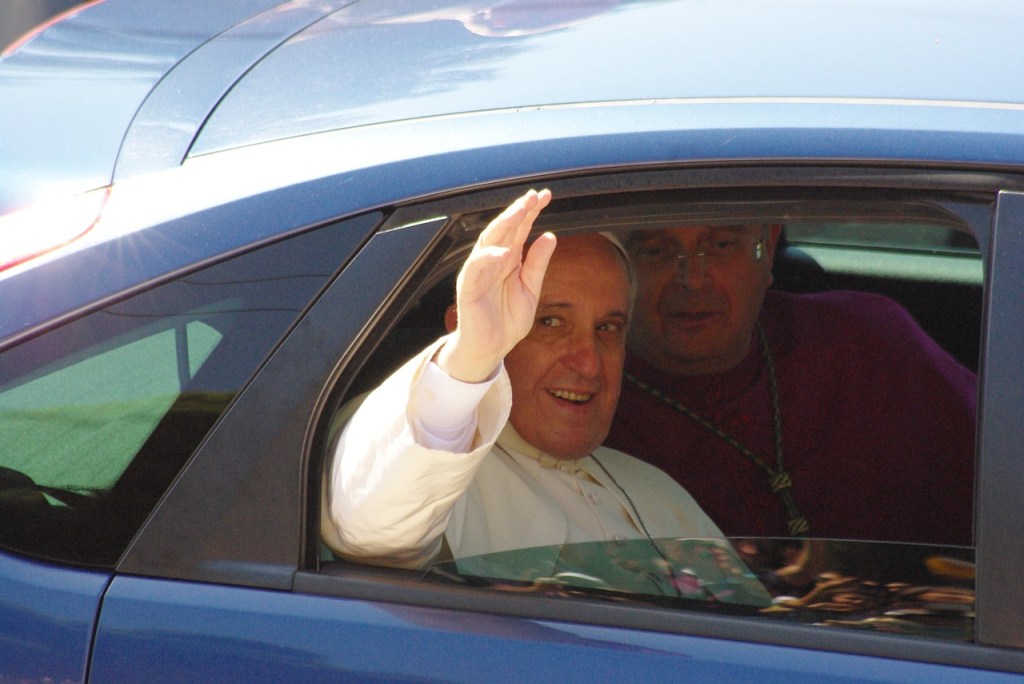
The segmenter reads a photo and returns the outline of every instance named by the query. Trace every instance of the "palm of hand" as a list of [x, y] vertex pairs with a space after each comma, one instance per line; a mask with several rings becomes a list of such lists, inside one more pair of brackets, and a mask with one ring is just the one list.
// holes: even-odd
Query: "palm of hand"
[[523, 259], [524, 247], [535, 219], [551, 198], [550, 192], [545, 190], [540, 193], [530, 191], [515, 202], [485, 228], [460, 272], [457, 283], [458, 327], [438, 356], [438, 362], [451, 376], [467, 381], [475, 382], [489, 376], [508, 352], [531, 331], [545, 272], [555, 246], [555, 237], [550, 234], [543, 235], [534, 243]]

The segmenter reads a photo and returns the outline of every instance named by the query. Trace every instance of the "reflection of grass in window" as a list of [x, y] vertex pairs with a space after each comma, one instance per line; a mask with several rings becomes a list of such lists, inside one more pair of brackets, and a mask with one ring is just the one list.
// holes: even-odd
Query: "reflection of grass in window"
[[21, 411], [3, 411], [4, 426], [0, 431], [0, 447], [5, 465], [28, 475], [38, 483], [63, 488], [108, 489], [118, 478], [162, 417], [166, 414], [177, 396], [173, 394], [140, 399], [130, 403], [77, 406]]
[[895, 253], [912, 252], [978, 255], [978, 247], [973, 238], [967, 233], [944, 226], [889, 223], [876, 224], [851, 222], [832, 223], [791, 222], [785, 228], [787, 240], [794, 245], [827, 245], [876, 248]]
[[[102, 490], [111, 487], [180, 395], [178, 356], [175, 329], [170, 329], [112, 348], [106, 348], [70, 366], [62, 367], [0, 394], [0, 464], [28, 475], [39, 484], [72, 489]], [[207, 359], [221, 338], [217, 331], [199, 322], [187, 326], [190, 368], [197, 369]]]

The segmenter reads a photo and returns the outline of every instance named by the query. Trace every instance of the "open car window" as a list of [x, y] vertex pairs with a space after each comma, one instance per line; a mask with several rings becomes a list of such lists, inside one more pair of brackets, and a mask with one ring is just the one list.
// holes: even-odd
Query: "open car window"
[[[660, 536], [543, 546], [452, 559], [446, 546], [428, 570], [409, 571], [420, 581], [538, 597], [556, 596], [623, 602], [659, 609], [708, 611], [760, 620], [967, 642], [974, 640], [974, 549], [969, 545], [973, 521], [968, 500], [958, 518], [958, 529], [967, 530], [964, 544], [926, 542], [902, 530], [899, 514], [873, 513], [891, 527], [892, 535], [821, 536], [814, 533], [814, 517], [809, 539], [729, 534], [727, 539], [691, 539]], [[897, 305], [947, 354], [969, 373], [978, 372], [985, 261], [969, 226], [939, 202], [820, 198], [770, 201], [692, 201], [666, 193], [628, 195], [556, 201], [539, 219], [535, 230], [554, 230], [559, 236], [592, 231], [612, 232], [625, 245], [631, 233], [684, 225], [758, 225], [782, 227], [770, 290], [798, 294], [848, 291], [881, 295]], [[412, 296], [402, 299], [403, 314], [387, 321], [388, 333], [367, 336], [375, 351], [365, 357], [360, 374], [349, 377], [344, 400], [371, 390], [412, 356], [444, 333], [444, 310], [452, 302], [455, 275], [476, 234], [496, 212], [456, 215], [451, 224], [466, 232], [450, 251], [431, 265]], [[920, 485], [911, 467], [894, 465], [891, 472], [905, 478], [880, 496], [894, 502]], [[799, 493], [839, 507], [856, 498], [855, 487]], [[342, 574], [346, 563], [322, 548], [323, 568], [330, 574]], [[964, 470], [973, 467], [973, 446], [963, 456]], [[643, 448], [615, 447], [643, 460]], [[949, 465], [938, 461], [932, 467], [941, 470]]]
[[977, 241], [963, 226], [956, 223], [923, 224], [890, 220], [867, 222], [854, 218], [848, 221], [793, 222], [784, 224], [784, 236], [776, 262], [776, 288], [794, 292], [816, 292], [846, 289], [879, 293], [901, 304], [934, 339], [963, 365], [976, 371], [978, 367], [984, 275], [984, 264]]

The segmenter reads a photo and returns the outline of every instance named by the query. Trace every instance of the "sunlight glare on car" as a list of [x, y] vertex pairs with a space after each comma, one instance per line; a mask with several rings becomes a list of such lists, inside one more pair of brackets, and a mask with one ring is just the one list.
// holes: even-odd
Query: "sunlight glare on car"
[[104, 187], [61, 201], [40, 204], [0, 217], [0, 272], [9, 269], [74, 241], [89, 232], [98, 220], [109, 195], [109, 187]]

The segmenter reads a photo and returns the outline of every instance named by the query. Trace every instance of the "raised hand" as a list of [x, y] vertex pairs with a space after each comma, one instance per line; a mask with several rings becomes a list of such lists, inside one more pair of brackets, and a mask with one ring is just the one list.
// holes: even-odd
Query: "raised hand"
[[507, 353], [531, 331], [545, 273], [556, 243], [554, 234], [546, 233], [533, 242], [524, 259], [524, 246], [537, 216], [551, 201], [551, 192], [545, 189], [539, 192], [531, 190], [516, 200], [483, 230], [459, 274], [456, 287], [457, 327], [438, 354], [437, 363], [450, 376], [466, 382], [479, 382], [490, 376]]

